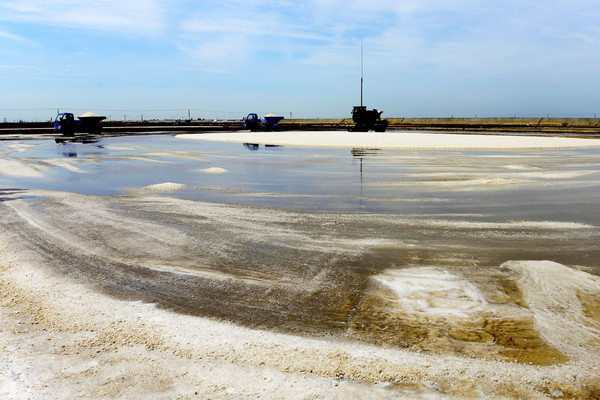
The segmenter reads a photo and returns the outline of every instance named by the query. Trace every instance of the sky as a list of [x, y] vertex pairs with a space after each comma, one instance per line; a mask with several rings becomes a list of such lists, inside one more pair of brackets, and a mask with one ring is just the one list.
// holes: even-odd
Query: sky
[[188, 118], [200, 118], [239, 119], [251, 112], [280, 114], [288, 118], [349, 118], [352, 106], [360, 104], [361, 44], [363, 49], [364, 105], [384, 111], [383, 117], [470, 117], [543, 116], [600, 117], [600, 3], [596, 0], [383, 0], [379, 1], [337, 0], [238, 0], [205, 1], [177, 0], [0, 0], [0, 120], [51, 120], [58, 110], [79, 113], [90, 111], [115, 119]]

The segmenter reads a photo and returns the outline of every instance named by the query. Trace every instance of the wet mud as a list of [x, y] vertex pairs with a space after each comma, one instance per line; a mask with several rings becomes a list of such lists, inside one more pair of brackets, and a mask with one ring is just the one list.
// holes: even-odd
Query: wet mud
[[[387, 347], [543, 365], [565, 362], [569, 359], [540, 336], [535, 324], [535, 315], [524, 301], [514, 273], [500, 266], [504, 254], [518, 255], [523, 245], [510, 249], [517, 231], [540, 255], [556, 244], [547, 236], [577, 236], [577, 248], [561, 247], [562, 259], [580, 262], [579, 249], [587, 243], [591, 250], [597, 238], [587, 225], [576, 229], [508, 229], [502, 234], [495, 232], [495, 245], [502, 249], [496, 252], [488, 247], [483, 258], [471, 244], [476, 238], [486, 239], [488, 229], [475, 233], [445, 226], [443, 239], [435, 239], [426, 218], [415, 222], [394, 214], [381, 218], [367, 214], [323, 213], [301, 213], [267, 208], [208, 204], [151, 195], [101, 197], [38, 191], [41, 200], [16, 200], [6, 204], [19, 228], [15, 242], [24, 243], [45, 255], [47, 265], [67, 276], [124, 300], [142, 300], [179, 313], [231, 321], [248, 327], [315, 336], [336, 336], [344, 340], [357, 340]], [[595, 319], [597, 292], [580, 297], [587, 312]]]
[[[495, 304], [477, 312], [463, 315], [442, 314], [432, 315], [421, 312], [408, 311], [399, 306], [397, 294], [385, 288], [374, 289], [368, 296], [364, 298], [351, 323], [351, 329], [360, 337], [379, 345], [393, 345], [417, 351], [424, 351], [440, 354], [452, 354], [492, 360], [500, 360], [539, 365], [549, 365], [568, 361], [570, 359], [542, 338], [535, 326], [535, 316], [525, 308], [517, 306], [522, 300], [517, 291], [506, 291], [505, 287], [515, 284], [509, 279], [503, 282], [490, 277], [485, 288], [488, 293], [484, 301]], [[442, 292], [443, 288], [438, 288], [439, 292], [422, 296], [427, 308], [441, 301], [446, 302], [456, 295]]]

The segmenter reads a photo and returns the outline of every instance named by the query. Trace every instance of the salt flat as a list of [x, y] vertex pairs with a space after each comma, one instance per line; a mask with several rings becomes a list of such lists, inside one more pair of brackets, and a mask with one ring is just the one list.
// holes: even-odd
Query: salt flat
[[[335, 151], [321, 151], [315, 135], [301, 152], [291, 143], [282, 148], [228, 145], [194, 139], [239, 137], [242, 143], [274, 143], [245, 140], [262, 134], [235, 133], [154, 138], [114, 138], [98, 143], [66, 147], [44, 142], [26, 147], [14, 142], [1, 147], [0, 195], [0, 398], [78, 398], [427, 398], [501, 397], [510, 398], [591, 398], [599, 395], [600, 335], [600, 201], [598, 151], [592, 147], [523, 148], [526, 137], [513, 137], [513, 150], [474, 151], [411, 148], [352, 152], [356, 143], [331, 143]], [[444, 135], [415, 135], [424, 143]]]
[[547, 149], [600, 147], [600, 140], [592, 139], [531, 136], [488, 135], [415, 132], [414, 131], [362, 132], [328, 131], [299, 131], [259, 132], [239, 131], [237, 132], [194, 134], [182, 134], [177, 136], [182, 138], [189, 139], [268, 144], [277, 145], [326, 147], [420, 149], [502, 149], [506, 150], [529, 149]]

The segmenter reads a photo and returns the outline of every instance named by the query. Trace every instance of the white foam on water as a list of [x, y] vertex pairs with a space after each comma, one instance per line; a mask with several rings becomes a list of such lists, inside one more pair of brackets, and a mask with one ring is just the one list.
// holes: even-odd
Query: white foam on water
[[169, 182], [166, 182], [162, 183], [150, 185], [149, 185], [142, 188], [150, 191], [161, 192], [169, 192], [181, 190], [184, 190], [187, 186], [184, 184]]
[[495, 222], [463, 221], [441, 220], [430, 220], [423, 222], [423, 225], [442, 227], [449, 227], [457, 229], [501, 229], [505, 230], [514, 229], [520, 230], [524, 229], [539, 230], [566, 230], [589, 229], [593, 229], [597, 227], [584, 223], [573, 222], [549, 221], [517, 221]]
[[39, 177], [43, 176], [43, 172], [49, 168], [46, 166], [34, 165], [30, 165], [27, 163], [17, 159], [0, 159], [0, 174], [9, 176], [32, 177]]
[[71, 159], [47, 159], [42, 161], [45, 163], [54, 166], [58, 167], [63, 168], [71, 172], [80, 173], [85, 173], [85, 171], [78, 167], [74, 165], [74, 161], [71, 161]]
[[74, 165], [82, 161], [75, 159], [61, 159], [57, 158], [41, 159], [6, 158], [0, 158], [0, 174], [2, 175], [22, 177], [37, 178], [41, 177], [53, 167], [62, 168], [75, 173], [85, 173], [85, 171]]
[[175, 150], [171, 150], [169, 151], [155, 151], [141, 154], [142, 157], [159, 158], [185, 159], [192, 160], [196, 160], [204, 158], [202, 154], [198, 152], [191, 151]]

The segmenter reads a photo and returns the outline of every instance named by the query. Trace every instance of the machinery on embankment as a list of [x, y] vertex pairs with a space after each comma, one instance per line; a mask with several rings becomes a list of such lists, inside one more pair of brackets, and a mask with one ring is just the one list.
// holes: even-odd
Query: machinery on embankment
[[[558, 136], [583, 137], [597, 137], [600, 141], [600, 118], [563, 118], [507, 117], [497, 118], [449, 117], [447, 118], [388, 118], [388, 129], [399, 131], [422, 130], [452, 133], [503, 134]], [[157, 134], [172, 134], [180, 132], [212, 132], [216, 131], [231, 132], [243, 129], [244, 119], [234, 120], [204, 120], [192, 121], [174, 120], [126, 121], [111, 120], [102, 122], [102, 134], [109, 136]], [[54, 131], [54, 120], [42, 122], [0, 122], [0, 140], [8, 140], [32, 138], [55, 137], [62, 134]], [[286, 131], [293, 130], [311, 131], [328, 130], [352, 130], [356, 122], [349, 118], [309, 119], [284, 119], [277, 123], [276, 130]]]
[[375, 109], [368, 110], [363, 104], [363, 84], [364, 80], [363, 65], [363, 53], [362, 42], [361, 44], [361, 99], [360, 106], [354, 106], [352, 112], [352, 118], [355, 124], [355, 126], [349, 129], [349, 131], [360, 132], [367, 132], [371, 130], [378, 132], [385, 132], [388, 126], [388, 121], [380, 119], [383, 111], [379, 111]]
[[382, 112], [375, 109], [369, 110], [361, 104], [361, 106], [354, 106], [352, 112], [352, 118], [356, 125], [350, 129], [350, 131], [361, 132], [368, 132], [369, 130], [373, 130], [377, 132], [385, 132], [388, 126], [388, 120], [382, 120], [380, 116]]

